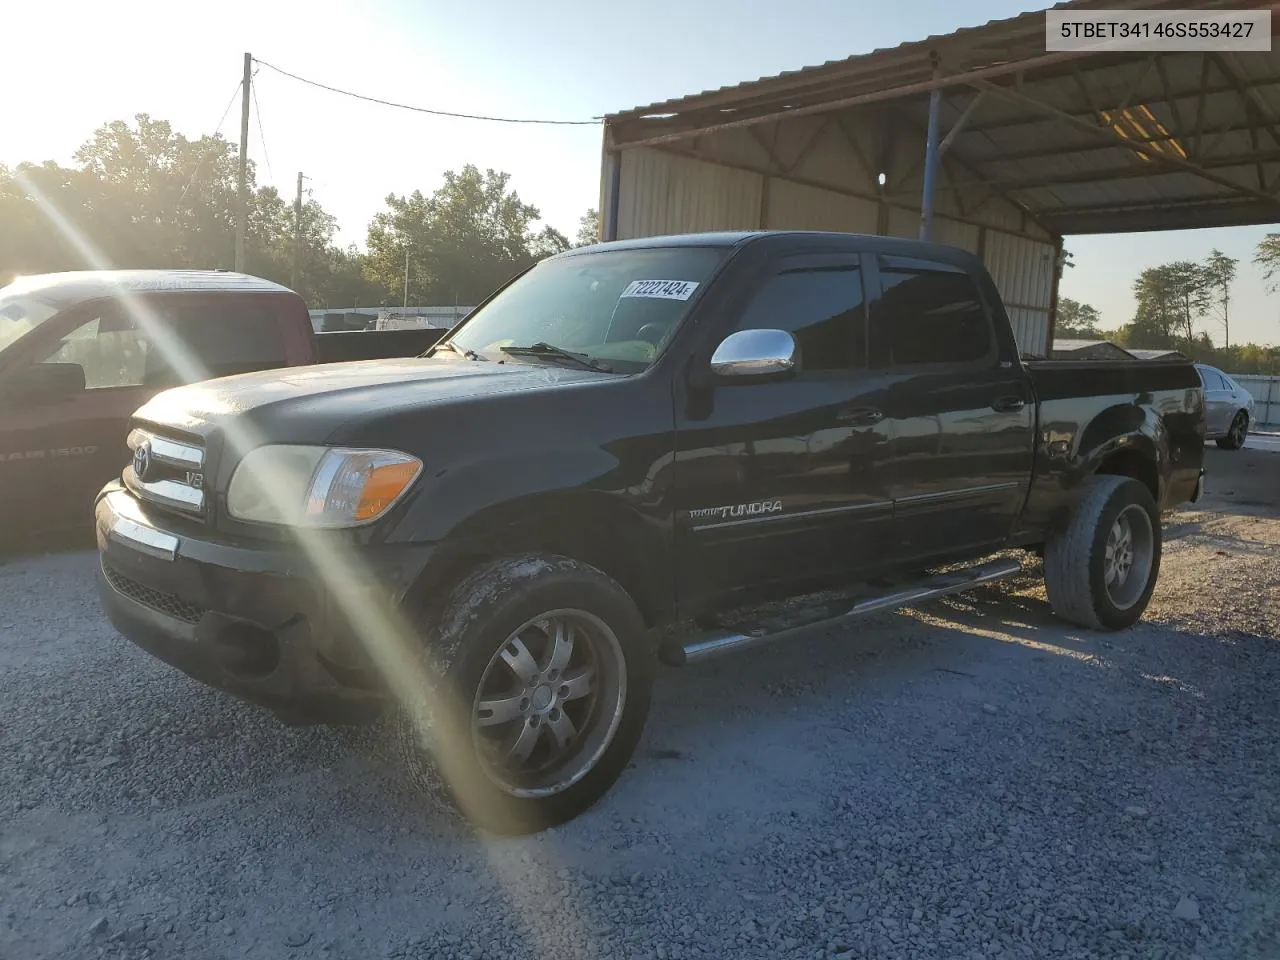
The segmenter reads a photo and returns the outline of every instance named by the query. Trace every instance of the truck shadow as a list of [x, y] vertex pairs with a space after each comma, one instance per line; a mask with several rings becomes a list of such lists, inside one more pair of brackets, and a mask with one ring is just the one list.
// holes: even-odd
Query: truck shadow
[[[640, 822], [648, 831], [696, 844], [698, 831], [713, 819], [819, 814], [833, 789], [850, 788], [885, 764], [951, 764], [946, 746], [962, 742], [972, 751], [998, 750], [1016, 726], [1034, 722], [1046, 743], [1077, 741], [1099, 699], [1131, 730], [1183, 722], [1207, 710], [1233, 716], [1233, 690], [1276, 682], [1275, 639], [1248, 635], [1219, 638], [1183, 631], [1172, 646], [1170, 628], [1149, 622], [1117, 635], [1071, 629], [1054, 618], [1043, 595], [1038, 565], [1030, 562], [1022, 574], [1003, 583], [895, 613], [841, 625], [815, 628], [798, 638], [690, 667], [661, 671], [645, 736], [622, 783], [581, 820], [585, 823]], [[27, 772], [22, 802], [162, 817], [238, 795], [256, 796], [286, 812], [295, 803], [343, 834], [411, 826], [416, 836], [470, 844], [471, 832], [455, 820], [427, 810], [399, 771], [386, 721], [366, 728], [284, 729], [263, 712], [211, 691], [151, 660], [104, 626], [103, 636], [88, 638], [125, 670], [139, 673], [146, 711], [133, 700], [83, 705], [69, 695], [54, 730], [24, 730], [18, 765]], [[1253, 723], [1278, 734], [1277, 709], [1253, 705]], [[5, 684], [7, 710], [22, 711], [23, 691]], [[46, 771], [73, 762], [74, 786]], [[145, 772], [131, 762], [145, 756]]]

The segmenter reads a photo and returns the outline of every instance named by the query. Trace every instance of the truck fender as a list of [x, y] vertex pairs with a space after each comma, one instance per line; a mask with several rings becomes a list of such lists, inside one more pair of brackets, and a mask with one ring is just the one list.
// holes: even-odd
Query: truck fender
[[1160, 471], [1169, 463], [1168, 437], [1164, 425], [1156, 414], [1148, 408], [1131, 403], [1108, 407], [1085, 426], [1077, 446], [1075, 480], [1077, 484], [1085, 477], [1098, 473], [1118, 473], [1133, 477], [1147, 484], [1156, 502], [1160, 502], [1165, 480]]
[[647, 620], [663, 619], [674, 604], [671, 519], [655, 507], [662, 498], [633, 487], [614, 487], [617, 459], [603, 449], [547, 449], [515, 457], [500, 453], [431, 476], [414, 498], [390, 539], [437, 545], [418, 585], [435, 594], [440, 580], [451, 580], [475, 562], [511, 551], [538, 551], [564, 554], [594, 565], [619, 582], [632, 595]]

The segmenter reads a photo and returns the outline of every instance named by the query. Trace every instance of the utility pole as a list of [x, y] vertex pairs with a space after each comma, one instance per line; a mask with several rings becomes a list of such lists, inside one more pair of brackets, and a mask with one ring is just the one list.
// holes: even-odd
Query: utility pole
[[409, 268], [410, 252], [408, 247], [406, 247], [405, 258], [404, 289], [404, 301], [403, 308], [407, 311], [409, 292]]
[[299, 283], [300, 260], [302, 241], [302, 230], [303, 186], [304, 174], [300, 171], [297, 175], [297, 182], [294, 209], [294, 239], [291, 278], [291, 287], [297, 291]]
[[243, 58], [243, 75], [241, 89], [242, 94], [239, 155], [238, 162], [238, 187], [237, 212], [235, 234], [235, 270], [243, 273], [245, 269], [245, 237], [247, 229], [248, 209], [247, 184], [247, 159], [252, 66], [253, 60], [252, 55], [246, 51]]

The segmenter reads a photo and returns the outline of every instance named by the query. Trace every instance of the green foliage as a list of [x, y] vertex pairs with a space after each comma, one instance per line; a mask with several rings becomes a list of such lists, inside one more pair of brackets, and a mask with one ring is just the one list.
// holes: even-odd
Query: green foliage
[[1099, 312], [1093, 307], [1062, 296], [1058, 302], [1055, 336], [1062, 339], [1103, 339], [1104, 335], [1099, 326], [1101, 319]]
[[1264, 279], [1268, 285], [1269, 292], [1276, 292], [1280, 285], [1276, 278], [1280, 271], [1280, 234], [1274, 233], [1268, 233], [1259, 243], [1255, 252], [1254, 263], [1263, 269]]
[[[230, 269], [233, 265], [237, 172], [237, 148], [219, 136], [189, 140], [166, 123], [139, 113], [132, 125], [118, 120], [100, 127], [75, 154], [76, 167], [22, 164], [14, 171], [0, 169], [0, 220], [7, 228], [0, 233], [0, 283], [16, 275], [86, 267], [74, 243], [29, 195], [28, 183], [46, 196], [72, 229], [117, 267]], [[350, 304], [356, 295], [373, 296], [359, 269], [352, 269], [353, 252], [337, 250], [332, 244], [337, 222], [314, 201], [303, 206], [299, 291], [313, 305]], [[246, 240], [246, 271], [290, 285], [295, 231], [292, 206], [272, 187], [255, 187], [253, 164], [248, 165], [250, 192]]]
[[1230, 290], [1236, 276], [1238, 261], [1228, 256], [1214, 247], [1204, 267], [1204, 274], [1213, 313], [1216, 319], [1222, 324], [1224, 332], [1224, 345], [1229, 346], [1229, 316]]
[[387, 210], [376, 214], [369, 228], [366, 274], [390, 290], [403, 290], [407, 252], [410, 302], [475, 303], [543, 257], [569, 249], [569, 240], [549, 226], [534, 234], [532, 225], [541, 217], [537, 208], [524, 202], [509, 187], [510, 174], [489, 169], [483, 172], [473, 165], [466, 165], [460, 172], [446, 171], [443, 185], [429, 198], [417, 190], [407, 197], [391, 195], [386, 198]]
[[[1122, 346], [1153, 349], [1176, 349], [1198, 362], [1209, 363], [1235, 374], [1280, 374], [1280, 347], [1267, 347], [1254, 344], [1230, 346], [1228, 325], [1231, 289], [1237, 274], [1238, 261], [1213, 248], [1205, 262], [1178, 261], [1143, 270], [1133, 285], [1137, 306], [1132, 322], [1103, 336]], [[1259, 246], [1255, 262], [1280, 274], [1280, 234], [1271, 234]], [[1204, 320], [1222, 324], [1224, 345], [1217, 347], [1208, 332], [1197, 327]]]
[[[116, 120], [97, 129], [75, 154], [75, 166], [24, 163], [12, 170], [0, 164], [0, 286], [16, 275], [79, 269], [87, 266], [69, 231], [87, 241], [116, 267], [227, 268], [233, 267], [238, 164], [237, 146], [216, 135], [189, 140], [165, 122], [139, 113], [131, 123]], [[247, 165], [250, 190], [245, 249], [247, 272], [293, 286], [315, 308], [398, 303], [403, 295], [405, 249], [410, 253], [410, 298], [417, 303], [474, 303], [538, 259], [570, 248], [570, 240], [550, 226], [533, 229], [540, 212], [509, 189], [509, 174], [469, 167], [445, 174], [444, 185], [431, 196], [390, 197], [369, 228], [369, 254], [335, 246], [336, 220], [312, 199], [302, 205], [299, 279], [293, 284], [294, 204], [273, 187], [257, 185], [253, 163]], [[30, 187], [49, 199], [69, 229], [61, 229], [32, 198]]]
[[579, 222], [579, 229], [573, 245], [577, 247], [588, 246], [601, 241], [601, 225], [598, 211], [592, 207], [583, 215]]
[[1189, 261], [1177, 261], [1143, 270], [1133, 285], [1137, 306], [1132, 325], [1131, 338], [1154, 347], [1163, 348], [1194, 340], [1196, 336], [1195, 326], [1209, 308], [1211, 297], [1209, 277], [1206, 266]]

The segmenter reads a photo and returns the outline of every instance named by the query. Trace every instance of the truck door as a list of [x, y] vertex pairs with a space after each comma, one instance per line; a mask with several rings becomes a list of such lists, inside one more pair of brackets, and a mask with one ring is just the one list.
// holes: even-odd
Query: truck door
[[[52, 318], [32, 335], [33, 342], [0, 372], [0, 390], [7, 384], [13, 389], [0, 418], [0, 529], [12, 536], [65, 528], [91, 529], [93, 499], [102, 486], [120, 473], [128, 459], [126, 436], [129, 415], [153, 393], [142, 384], [149, 342], [132, 318], [112, 300], [73, 308], [63, 317]], [[27, 383], [32, 389], [17, 389]]]
[[799, 371], [786, 380], [763, 382], [711, 382], [702, 409], [678, 407], [674, 499], [681, 603], [696, 608], [762, 600], [787, 593], [795, 584], [841, 583], [857, 568], [875, 562], [884, 548], [890, 517], [888, 424], [880, 416], [887, 399], [883, 381], [866, 370], [866, 321], [862, 271], [858, 254], [790, 256], [774, 263], [711, 339], [716, 342], [736, 330], [770, 328], [791, 331], [799, 346]]
[[[999, 544], [1012, 530], [1030, 483], [1033, 457], [1034, 399], [1029, 378], [1016, 356], [1001, 306], [987, 302], [995, 291], [981, 291], [970, 274], [948, 263], [879, 255], [876, 259], [879, 292], [870, 305], [871, 366], [890, 376], [888, 416], [893, 426], [892, 489], [894, 505], [891, 558], [905, 563]], [[1004, 324], [1004, 339], [996, 323]], [[1001, 310], [997, 321], [991, 310]]]

